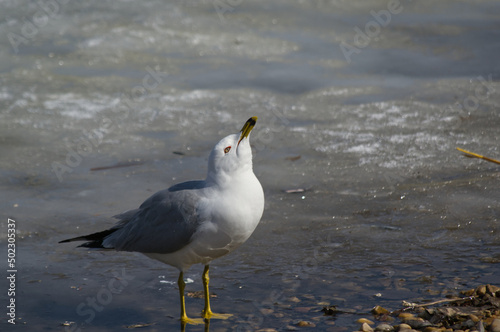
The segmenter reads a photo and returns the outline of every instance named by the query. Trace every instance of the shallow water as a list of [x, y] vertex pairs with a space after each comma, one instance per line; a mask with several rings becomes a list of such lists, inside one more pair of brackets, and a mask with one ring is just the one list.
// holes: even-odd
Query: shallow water
[[[137, 206], [153, 193], [180, 181], [204, 178], [209, 150], [220, 138], [238, 131], [249, 116], [260, 117], [252, 136], [255, 172], [263, 184], [267, 204], [261, 224], [247, 243], [233, 253], [211, 264], [212, 309], [235, 315], [227, 321], [211, 321], [210, 331], [274, 329], [284, 330], [302, 320], [313, 322], [319, 330], [346, 331], [358, 328], [356, 321], [377, 304], [392, 310], [401, 308], [401, 301], [433, 300], [485, 283], [500, 283], [499, 167], [495, 164], [463, 157], [454, 147], [461, 147], [500, 160], [498, 129], [500, 125], [499, 1], [439, 1], [401, 2], [390, 16], [380, 14], [389, 7], [387, 1], [356, 2], [344, 1], [292, 3], [288, 1], [266, 2], [248, 1], [204, 2], [119, 1], [54, 2], [2, 1], [0, 7], [0, 125], [2, 209], [5, 213], [1, 233], [2, 249], [7, 245], [7, 217], [17, 221], [16, 322], [29, 330], [68, 330], [109, 331], [140, 323], [149, 324], [145, 331], [178, 330], [177, 270], [133, 253], [91, 252], [56, 243], [66, 237], [97, 231], [114, 224], [109, 216]], [[187, 291], [201, 291], [201, 266], [194, 266], [187, 274]], [[187, 312], [195, 317], [203, 307], [203, 299], [187, 298]], [[348, 312], [328, 318], [320, 310], [328, 304]], [[346, 58], [339, 47], [343, 42], [358, 48]], [[366, 25], [372, 29], [365, 41], [356, 36], [356, 27], [365, 30]], [[98, 301], [95, 308], [87, 303], [92, 297]], [[11, 327], [3, 315], [2, 329]], [[205, 328], [189, 326], [187, 331], [200, 331]], [[65, 322], [75, 322], [69, 329], [61, 325]], [[2, 302], [10, 301], [2, 289]], [[380, 13], [378, 22], [370, 12]], [[9, 289], [5, 278], [0, 287]]]

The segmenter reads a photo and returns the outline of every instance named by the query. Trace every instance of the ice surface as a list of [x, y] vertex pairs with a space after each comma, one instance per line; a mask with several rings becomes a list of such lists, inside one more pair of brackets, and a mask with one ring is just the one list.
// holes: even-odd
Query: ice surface
[[[91, 323], [96, 330], [117, 330], [126, 325], [147, 321], [177, 329], [176, 287], [159, 287], [167, 281], [176, 281], [176, 271], [131, 253], [91, 253], [55, 243], [65, 238], [103, 229], [113, 224], [109, 216], [136, 207], [154, 192], [181, 181], [204, 178], [209, 150], [221, 137], [237, 132], [250, 116], [260, 117], [251, 138], [254, 151], [254, 168], [266, 192], [266, 210], [260, 227], [240, 250], [213, 263], [212, 282], [218, 295], [213, 304], [219, 311], [232, 312], [238, 319], [213, 327], [250, 329], [279, 328], [296, 319], [312, 320], [324, 302], [369, 310], [376, 302], [397, 310], [401, 301], [444, 297], [449, 289], [470, 288], [499, 276], [499, 176], [497, 164], [462, 157], [456, 146], [499, 160], [500, 96], [498, 57], [498, 1], [439, 1], [402, 2], [404, 8], [347, 62], [339, 46], [344, 41], [352, 44], [358, 27], [362, 29], [374, 18], [369, 12], [387, 9], [387, 1], [275, 2], [252, 1], [230, 2], [232, 10], [221, 13], [212, 2], [180, 1], [165, 3], [153, 1], [94, 1], [61, 3], [56, 14], [14, 46], [7, 36], [21, 35], [43, 2], [1, 1], [0, 40], [0, 164], [3, 212], [18, 222], [21, 319], [34, 326], [54, 327], [67, 320], [82, 324], [85, 319], [74, 311], [85, 298], [94, 296], [124, 269], [135, 278]], [[191, 290], [202, 290], [199, 268], [188, 272]], [[358, 328], [351, 316], [339, 316], [335, 325]], [[201, 302], [190, 298], [188, 307], [201, 310]], [[6, 241], [5, 223], [1, 224], [0, 240]], [[327, 327], [326, 319], [315, 320], [321, 330]], [[304, 313], [287, 307], [316, 308]], [[276, 316], [261, 313], [268, 306]], [[296, 296], [301, 303], [287, 301]]]

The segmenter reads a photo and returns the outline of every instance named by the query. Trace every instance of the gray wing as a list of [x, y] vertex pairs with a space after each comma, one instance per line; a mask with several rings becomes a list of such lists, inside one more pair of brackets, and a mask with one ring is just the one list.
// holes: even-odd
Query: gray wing
[[195, 181], [181, 184], [156, 193], [144, 202], [139, 209], [128, 211], [114, 217], [120, 220], [115, 231], [105, 237], [102, 242], [102, 246], [106, 248], [113, 248], [124, 251], [134, 251], [146, 253], [169, 253], [174, 252], [189, 244], [193, 235], [202, 221], [198, 211], [199, 202], [202, 197], [200, 190], [201, 182]]

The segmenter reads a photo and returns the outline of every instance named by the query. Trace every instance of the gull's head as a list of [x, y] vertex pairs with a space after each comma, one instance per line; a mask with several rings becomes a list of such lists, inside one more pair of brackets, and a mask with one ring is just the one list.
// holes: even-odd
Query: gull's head
[[252, 171], [252, 154], [249, 139], [250, 133], [257, 121], [257, 117], [249, 118], [239, 133], [237, 134], [230, 135], [220, 140], [213, 149], [209, 157], [207, 179], [219, 183], [224, 182], [231, 178], [234, 175], [247, 171]]

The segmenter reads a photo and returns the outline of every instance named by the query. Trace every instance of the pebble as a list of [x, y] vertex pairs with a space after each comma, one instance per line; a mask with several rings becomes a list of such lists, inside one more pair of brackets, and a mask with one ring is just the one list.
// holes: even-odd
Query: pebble
[[486, 284], [487, 293], [493, 296], [497, 296], [497, 298], [500, 294], [500, 287], [488, 284], [487, 286]]
[[379, 324], [375, 329], [375, 331], [382, 332], [390, 332], [394, 330], [394, 327], [388, 324], [382, 323], [383, 324]]
[[360, 331], [367, 332], [372, 332], [374, 331], [372, 327], [366, 323], [363, 323], [361, 326]]
[[431, 323], [421, 318], [414, 318], [416, 319], [411, 319], [404, 322], [406, 323], [412, 327], [412, 329], [421, 329], [429, 326], [432, 325]]
[[441, 328], [433, 327], [427, 327], [422, 331], [427, 332], [441, 332], [442, 330]]
[[469, 329], [475, 326], [476, 324], [470, 319], [466, 320], [466, 321], [462, 323], [462, 327], [465, 327]]
[[401, 320], [415, 319], [415, 318], [414, 314], [410, 313], [400, 313], [398, 316], [398, 318], [403, 319]]
[[365, 323], [371, 325], [375, 324], [374, 323], [374, 322], [368, 319], [365, 318], [361, 318], [356, 321], [356, 322], [361, 324]]
[[309, 321], [299, 321], [297, 324], [297, 326], [302, 327], [314, 327], [317, 325]]
[[403, 323], [399, 325], [398, 331], [409, 330], [411, 330], [412, 329], [410, 325]]
[[390, 312], [386, 309], [382, 307], [377, 305], [370, 311], [375, 315], [389, 314]]
[[[472, 298], [453, 299], [452, 305], [446, 303], [440, 306], [433, 308], [426, 308], [423, 306], [411, 308], [411, 312], [399, 312], [397, 317], [402, 323], [398, 325], [394, 325], [388, 322], [395, 319], [389, 310], [377, 305], [371, 311], [377, 320], [378, 324], [375, 328], [371, 327], [376, 323], [366, 318], [359, 318], [356, 322], [362, 325], [358, 331], [367, 332], [456, 332], [500, 332], [500, 287], [492, 285], [481, 285], [474, 289], [462, 292], [461, 294]], [[332, 314], [338, 313], [337, 309], [333, 306]], [[327, 306], [322, 310], [326, 313]]]
[[500, 332], [500, 319], [498, 318], [493, 320], [489, 328], [489, 331], [494, 332]]
[[476, 294], [480, 296], [484, 296], [486, 293], [487, 292], [486, 285], [480, 285], [482, 286], [478, 286], [476, 290]]

